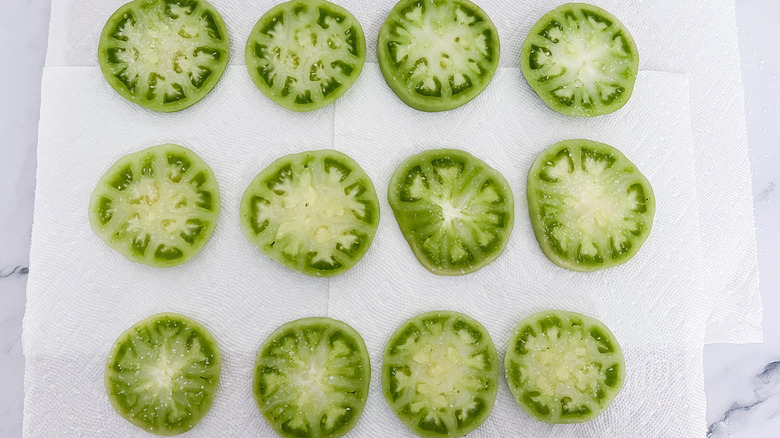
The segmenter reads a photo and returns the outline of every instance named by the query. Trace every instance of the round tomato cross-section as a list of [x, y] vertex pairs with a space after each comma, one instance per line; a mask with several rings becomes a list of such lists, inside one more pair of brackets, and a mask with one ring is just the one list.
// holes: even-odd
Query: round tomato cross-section
[[365, 254], [372, 242], [378, 226], [379, 216], [379, 204], [373, 184], [370, 179], [354, 160], [342, 153], [331, 150], [321, 150], [288, 155], [277, 160], [265, 169], [250, 183], [241, 200], [241, 222], [245, 236], [265, 254], [288, 268], [312, 276], [333, 276], [344, 272], [356, 264]]
[[271, 427], [284, 438], [337, 438], [346, 434], [358, 423], [367, 399], [371, 373], [368, 353], [362, 337], [353, 329], [343, 322], [327, 318], [307, 318], [284, 324], [267, 338], [258, 353], [254, 371], [253, 391], [258, 408]]
[[192, 105], [204, 98], [215, 86], [221, 77], [228, 63], [229, 53], [229, 40], [225, 23], [214, 7], [204, 0], [175, 1], [171, 0], [134, 0], [122, 6], [111, 16], [103, 29], [99, 44], [98, 58], [101, 69], [107, 81], [120, 95], [133, 102], [150, 109], [165, 112], [179, 111]]
[[344, 8], [324, 0], [293, 0], [276, 6], [263, 15], [254, 27], [247, 42], [245, 56], [249, 74], [260, 91], [284, 108], [299, 112], [315, 110], [334, 102], [352, 86], [361, 73], [365, 61], [366, 45], [362, 28], [356, 19]]
[[620, 347], [615, 337], [604, 324], [593, 318], [572, 312], [550, 310], [532, 315], [520, 322], [510, 338], [505, 359], [505, 368], [509, 386], [518, 404], [532, 417], [540, 421], [550, 423], [582, 423], [596, 418], [609, 406], [621, 390], [625, 377], [625, 361]]
[[134, 425], [150, 433], [167, 436], [180, 434], [191, 430], [208, 412], [213, 402], [220, 378], [221, 366], [221, 356], [215, 340], [204, 327], [187, 317], [175, 314], [157, 314], [139, 322], [123, 333], [117, 340], [108, 357], [105, 374], [105, 384], [111, 404], [118, 413]]
[[220, 195], [216, 180], [209, 166], [192, 151], [181, 146], [169, 144], [149, 148], [123, 157], [106, 172], [99, 182], [91, 197], [89, 212], [90, 223], [94, 231], [107, 245], [133, 261], [157, 267], [170, 267], [184, 263], [196, 255], [210, 238], [216, 225], [220, 209]]
[[400, 99], [412, 108], [429, 112], [450, 110], [465, 104], [473, 99], [485, 89], [492, 79], [498, 67], [500, 48], [499, 38], [495, 26], [485, 12], [469, 0], [401, 0], [393, 9], [380, 30], [377, 49], [380, 68], [387, 83]]

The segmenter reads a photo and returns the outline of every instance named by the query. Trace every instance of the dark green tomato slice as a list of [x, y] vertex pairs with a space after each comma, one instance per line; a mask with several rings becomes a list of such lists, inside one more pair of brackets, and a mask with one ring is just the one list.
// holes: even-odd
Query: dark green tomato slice
[[156, 111], [169, 112], [182, 110], [201, 100], [212, 90], [221, 77], [228, 63], [229, 53], [229, 40], [225, 23], [214, 7], [204, 0], [135, 0], [120, 7], [109, 19], [102, 32], [99, 44], [98, 58], [101, 69], [109, 84], [123, 97], [142, 106]]
[[115, 410], [132, 424], [153, 434], [169, 436], [184, 433], [195, 427], [210, 409], [220, 380], [221, 356], [215, 340], [203, 326], [184, 316], [175, 314], [157, 314], [139, 322], [123, 333], [117, 340], [108, 358], [105, 375], [105, 383], [109, 399]]
[[388, 190], [388, 198], [400, 228], [418, 260], [426, 268], [436, 275], [461, 275], [473, 272], [485, 266], [494, 260], [502, 253], [512, 231], [514, 220], [514, 201], [512, 192], [505, 178], [497, 171], [465, 151], [448, 149], [434, 149], [411, 157], [401, 164], [391, 179]]
[[91, 197], [89, 212], [89, 218], [93, 230], [106, 244], [132, 261], [156, 267], [171, 267], [184, 263], [196, 255], [210, 238], [216, 225], [220, 209], [220, 194], [214, 174], [208, 165], [192, 151], [181, 146], [170, 144], [165, 144], [146, 149], [123, 157], [108, 170], [100, 180]]
[[558, 7], [541, 18], [532, 28], [523, 44], [521, 54], [522, 70], [527, 81], [547, 105], [556, 111], [569, 116], [589, 117], [607, 114], [618, 110], [628, 102], [633, 90], [638, 70], [639, 57], [635, 42], [626, 27], [610, 13], [595, 6], [579, 3], [569, 3]]
[[294, 0], [276, 6], [263, 15], [252, 30], [246, 46], [246, 61], [249, 74], [260, 91], [284, 108], [299, 112], [315, 110], [334, 102], [350, 88], [361, 73], [365, 61], [366, 45], [363, 31], [358, 21], [344, 8], [323, 0]]
[[265, 169], [250, 183], [241, 200], [241, 221], [245, 236], [265, 254], [288, 268], [312, 276], [333, 276], [344, 272], [356, 264], [365, 254], [372, 242], [378, 226], [379, 216], [379, 204], [373, 184], [370, 179], [354, 160], [343, 154], [332, 150], [319, 150], [284, 156]]
[[431, 112], [451, 110], [469, 102], [484, 90], [492, 79], [498, 66], [500, 50], [499, 38], [495, 26], [485, 12], [469, 0], [401, 0], [392, 10], [380, 31], [378, 41], [378, 57], [381, 70], [388, 85], [407, 105], [418, 110]]
[[558, 143], [545, 150], [536, 160], [529, 171], [527, 190], [530, 217], [537, 240], [545, 255], [558, 266], [577, 271], [595, 271], [619, 265], [628, 261], [638, 252], [650, 233], [655, 211], [655, 198], [650, 183], [622, 153], [613, 147], [588, 140], [567, 140]]
[[477, 429], [490, 415], [497, 395], [498, 375], [498, 359], [495, 347], [487, 331], [480, 323], [465, 315], [449, 311], [437, 311], [419, 315], [406, 321], [392, 336], [385, 349], [382, 370], [383, 389], [386, 401], [402, 422], [416, 434], [422, 437], [461, 437]]
[[343, 436], [357, 424], [367, 400], [371, 371], [368, 353], [363, 339], [354, 329], [342, 322], [328, 318], [308, 318], [287, 323], [272, 333], [259, 350], [254, 371], [253, 391], [258, 408], [271, 427], [283, 437], [296, 438], [334, 438]]
[[614, 336], [604, 324], [593, 318], [573, 312], [551, 310], [535, 314], [521, 321], [510, 338], [505, 359], [505, 368], [509, 386], [517, 402], [531, 417], [546, 423], [579, 423], [589, 421], [600, 415], [612, 402], [621, 390], [625, 377], [625, 363], [621, 348]]

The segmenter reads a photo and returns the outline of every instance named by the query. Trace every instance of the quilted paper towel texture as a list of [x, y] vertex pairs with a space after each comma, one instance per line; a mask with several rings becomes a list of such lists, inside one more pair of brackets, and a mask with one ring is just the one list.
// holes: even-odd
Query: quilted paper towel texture
[[[148, 437], [147, 433], [131, 425], [113, 411], [107, 397], [102, 378], [106, 357], [117, 336], [136, 322], [157, 312], [179, 312], [204, 324], [216, 338], [223, 355], [222, 380], [212, 409], [190, 436], [214, 437], [229, 429], [231, 436], [272, 436], [273, 432], [259, 415], [251, 391], [252, 366], [258, 346], [280, 324], [303, 317], [326, 315], [328, 281], [292, 273], [261, 254], [244, 236], [239, 226], [238, 207], [242, 192], [258, 172], [281, 155], [311, 148], [329, 148], [332, 141], [333, 108], [301, 115], [278, 108], [259, 93], [246, 93], [254, 87], [243, 68], [229, 68], [223, 81], [202, 104], [176, 115], [150, 112], [124, 100], [107, 87], [98, 68], [47, 69], [44, 76], [38, 157], [37, 190], [23, 344], [26, 359], [24, 437]], [[200, 254], [184, 265], [166, 270], [135, 264], [111, 249], [92, 232], [87, 216], [89, 197], [101, 175], [124, 154], [166, 142], [178, 143], [195, 151], [213, 170], [220, 186], [222, 208], [215, 232]]]
[[[576, 121], [550, 113], [525, 85], [519, 69], [500, 69], [490, 87], [468, 105], [447, 113], [424, 114], [408, 108], [385, 86], [377, 65], [368, 65], [354, 91], [337, 103], [334, 138], [335, 148], [352, 156], [373, 177], [381, 202], [381, 219], [377, 236], [365, 259], [345, 275], [330, 279], [329, 315], [350, 322], [365, 338], [374, 366], [371, 395], [354, 437], [412, 436], [395, 417], [380, 394], [382, 350], [393, 331], [406, 319], [426, 311], [445, 309], [464, 312], [487, 326], [502, 359], [512, 329], [525, 316], [550, 308], [578, 311], [599, 318], [615, 333], [626, 355], [628, 375], [623, 391], [606, 413], [594, 421], [576, 426], [552, 426], [532, 420], [516, 405], [502, 375], [496, 407], [484, 426], [472, 434], [476, 437], [612, 437], [705, 436], [702, 347], [708, 304], [705, 291], [701, 287], [700, 257], [693, 173], [694, 159], [690, 136], [686, 77], [672, 73], [640, 72], [635, 96], [622, 112], [602, 118]], [[589, 138], [619, 147], [651, 181], [658, 203], [654, 226], [649, 239], [632, 261], [614, 269], [584, 274], [559, 268], [543, 256], [531, 229], [525, 192], [527, 172], [538, 153], [553, 143], [566, 138]], [[516, 202], [514, 231], [504, 252], [496, 261], [475, 273], [458, 277], [436, 277], [419, 264], [402, 236], [386, 198], [389, 178], [403, 159], [426, 149], [450, 146], [467, 150], [501, 172], [512, 187]]]
[[[609, 10], [627, 26], [636, 40], [640, 55], [640, 70], [657, 70], [689, 74], [691, 91], [693, 141], [696, 148], [696, 181], [703, 249], [709, 256], [704, 260], [705, 278], [714, 304], [708, 325], [707, 342], [758, 342], [762, 339], [761, 326], [762, 311], [758, 285], [757, 256], [742, 85], [737, 36], [734, 0], [683, 1], [673, 0], [590, 0], [589, 2]], [[47, 63], [48, 67], [96, 65], [97, 38], [106, 20], [125, 0], [90, 1], [86, 0], [58, 0], [53, 2]], [[477, 4], [485, 10], [497, 26], [502, 46], [501, 66], [520, 67], [520, 47], [529, 29], [543, 14], [566, 1], [562, 0], [529, 0], [525, 1], [479, 0]], [[222, 13], [231, 35], [231, 64], [243, 64], [244, 44], [256, 20], [279, 1], [211, 0], [212, 4]], [[376, 60], [375, 43], [381, 25], [397, 0], [337, 0], [338, 4], [352, 12], [362, 25], [366, 35], [369, 61]], [[717, 206], [729, 206], [727, 211]]]

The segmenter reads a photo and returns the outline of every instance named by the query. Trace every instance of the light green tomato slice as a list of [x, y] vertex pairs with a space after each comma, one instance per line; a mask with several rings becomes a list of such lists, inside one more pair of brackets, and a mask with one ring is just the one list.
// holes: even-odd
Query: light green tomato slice
[[616, 339], [606, 326], [597, 320], [577, 313], [551, 310], [532, 315], [520, 322], [509, 341], [505, 361], [505, 367], [509, 386], [518, 404], [533, 418], [548, 423], [579, 423], [589, 421], [597, 417], [611, 404], [622, 388], [626, 372], [622, 351]]
[[92, 194], [89, 211], [89, 219], [93, 230], [106, 244], [132, 261], [156, 267], [170, 267], [184, 263], [196, 255], [209, 239], [215, 228], [220, 209], [220, 194], [215, 177], [208, 165], [192, 151], [178, 145], [166, 144], [149, 148], [123, 157], [105, 173]]
[[345, 435], [357, 424], [367, 400], [371, 371], [368, 353], [362, 337], [347, 324], [328, 318], [307, 318], [285, 324], [270, 335], [258, 352], [254, 374], [253, 391], [259, 410], [272, 428], [282, 437], [297, 438], [336, 438]]
[[512, 230], [514, 222], [514, 201], [512, 192], [505, 178], [497, 171], [465, 151], [449, 149], [433, 149], [411, 157], [401, 164], [392, 177], [388, 189], [388, 198], [400, 228], [418, 260], [426, 268], [436, 275], [461, 275], [470, 273], [482, 268], [494, 260], [503, 252]]
[[487, 418], [492, 410], [497, 393], [498, 379], [498, 359], [495, 347], [487, 331], [480, 323], [465, 315], [449, 311], [437, 311], [419, 315], [403, 323], [390, 339], [385, 350], [382, 369], [383, 388], [386, 401], [401, 421], [416, 434], [422, 437], [462, 437], [478, 428]]
[[595, 6], [579, 3], [569, 3], [558, 7], [544, 16], [533, 26], [523, 44], [521, 54], [522, 70], [529, 83], [546, 104], [558, 112], [571, 116], [588, 117], [602, 115], [616, 111], [625, 105], [631, 97], [638, 71], [639, 54], [632, 36], [623, 24], [609, 12]]
[[655, 198], [650, 183], [621, 152], [610, 146], [588, 140], [566, 140], [553, 145], [540, 154], [529, 171], [527, 190], [530, 217], [536, 237], [542, 250], [549, 259], [559, 266], [576, 271], [594, 271], [613, 267], [629, 261], [639, 250], [650, 234], [655, 211]]
[[107, 81], [123, 97], [142, 106], [157, 111], [170, 112], [182, 110], [201, 100], [213, 89], [221, 77], [227, 65], [229, 56], [229, 40], [225, 23], [214, 7], [204, 0], [134, 0], [122, 6], [110, 17], [101, 34], [98, 53], [99, 64]]
[[344, 8], [324, 0], [294, 0], [276, 6], [263, 15], [252, 30], [246, 46], [246, 61], [249, 74], [259, 90], [284, 108], [299, 112], [315, 110], [334, 102], [350, 88], [361, 73], [365, 61], [366, 51], [365, 37], [358, 21]]
[[372, 243], [379, 222], [379, 205], [373, 183], [357, 163], [344, 154], [331, 150], [322, 150], [284, 156], [265, 169], [250, 183], [241, 200], [241, 222], [245, 236], [265, 254], [286, 267], [311, 276], [332, 276], [345, 272], [361, 259]]
[[472, 100], [485, 89], [492, 79], [498, 67], [500, 44], [496, 28], [485, 12], [469, 0], [401, 0], [393, 9], [380, 30], [377, 49], [380, 68], [387, 83], [400, 99], [413, 108], [423, 111], [444, 111], [456, 108]]
[[109, 355], [105, 373], [105, 384], [111, 404], [118, 413], [134, 425], [150, 433], [167, 436], [180, 434], [192, 430], [211, 408], [220, 378], [221, 366], [221, 356], [215, 340], [203, 326], [184, 316], [175, 314], [158, 314], [141, 321], [120, 335]]

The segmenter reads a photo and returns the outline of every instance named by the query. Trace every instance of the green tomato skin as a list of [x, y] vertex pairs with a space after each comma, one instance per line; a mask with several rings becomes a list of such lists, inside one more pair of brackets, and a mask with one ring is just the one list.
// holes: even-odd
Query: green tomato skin
[[[393, 91], [405, 104], [414, 109], [425, 112], [437, 112], [448, 111], [464, 105], [478, 96], [489, 85], [498, 67], [500, 55], [500, 43], [497, 31], [491, 20], [485, 12], [470, 0], [458, 0], [457, 2], [480, 14], [480, 18], [486, 21], [492, 29], [492, 36], [490, 48], [492, 55], [492, 60], [485, 68], [483, 75], [484, 79], [467, 92], [461, 93], [444, 98], [423, 96], [410, 92], [408, 84], [402, 79], [398, 78], [401, 74], [393, 62], [391, 56], [386, 48], [387, 42], [391, 37], [391, 19], [402, 15], [402, 10], [419, 1], [420, 0], [400, 0], [393, 9], [381, 29], [379, 35], [377, 43], [377, 52], [380, 69], [387, 84]], [[424, 0], [425, 3], [454, 3], [454, 0]]]
[[[95, 233], [110, 247], [131, 261], [158, 268], [171, 268], [184, 264], [196, 256], [203, 248], [210, 239], [216, 227], [221, 205], [221, 198], [215, 175], [209, 166], [194, 152], [184, 147], [173, 144], [163, 144], [126, 155], [116, 162], [101, 178], [91, 197], [88, 215], [91, 227]], [[183, 157], [191, 163], [191, 169], [205, 175], [205, 181], [200, 188], [210, 194], [210, 210], [198, 209], [202, 215], [204, 227], [196, 240], [189, 246], [181, 245], [177, 247], [182, 253], [181, 257], [173, 259], [167, 259], [154, 256], [154, 248], [150, 248], [142, 255], [135, 252], [126, 238], [110, 233], [110, 223], [104, 223], [100, 220], [101, 214], [101, 200], [109, 193], [114, 191], [110, 181], [114, 179], [125, 169], [131, 166], [136, 166], [146, 158], [161, 155], [173, 154]], [[157, 169], [158, 173], [164, 169]]]
[[[358, 423], [364, 409], [369, 391], [371, 368], [369, 355], [363, 338], [356, 330], [344, 322], [326, 317], [310, 317], [300, 319], [283, 324], [268, 337], [258, 351], [253, 374], [252, 391], [257, 406], [266, 421], [279, 436], [286, 438], [339, 438], [350, 432]], [[360, 403], [350, 405], [350, 409], [354, 414], [349, 422], [345, 423], [331, 433], [304, 434], [291, 432], [284, 429], [284, 425], [274, 418], [271, 411], [265, 409], [266, 400], [260, 389], [260, 384], [263, 372], [263, 360], [267, 350], [276, 342], [290, 332], [298, 330], [337, 330], [346, 336], [358, 348], [353, 352], [359, 356], [360, 367], [357, 372], [363, 372], [360, 376], [361, 384], [359, 390], [362, 395]]]
[[[496, 260], [503, 252], [512, 232], [514, 224], [514, 198], [511, 188], [505, 178], [500, 173], [466, 151], [455, 149], [433, 149], [411, 156], [401, 164], [391, 178], [388, 188], [388, 200], [400, 229], [404, 237], [420, 264], [435, 275], [446, 276], [458, 276], [476, 272]], [[459, 159], [466, 163], [467, 167], [475, 167], [496, 182], [505, 195], [505, 204], [503, 208], [507, 218], [503, 223], [503, 227], [497, 230], [500, 235], [500, 242], [495, 249], [488, 253], [480, 256], [483, 257], [467, 267], [459, 266], [443, 266], [430, 259], [417, 241], [411, 231], [420, 220], [414, 216], [407, 213], [401, 195], [405, 178], [408, 171], [421, 163], [429, 162], [435, 158], [447, 156]]]
[[[246, 238], [256, 246], [264, 254], [288, 269], [313, 277], [332, 277], [342, 274], [350, 269], [361, 260], [372, 244], [379, 223], [380, 211], [379, 203], [373, 183], [370, 178], [354, 160], [348, 156], [335, 150], [319, 150], [287, 155], [279, 158], [258, 174], [248, 186], [242, 197], [240, 208], [241, 227]], [[250, 200], [257, 193], [255, 188], [263, 186], [267, 180], [279, 174], [280, 170], [293, 163], [309, 160], [318, 160], [321, 159], [333, 159], [359, 175], [359, 179], [365, 187], [367, 214], [370, 218], [370, 231], [360, 243], [359, 247], [351, 256], [351, 262], [335, 269], [320, 269], [296, 258], [296, 261], [290, 261], [272, 247], [263, 246], [259, 242], [251, 224], [253, 215], [250, 206]]]
[[[115, 76], [116, 72], [111, 68], [110, 57], [110, 41], [117, 25], [124, 19], [124, 15], [129, 11], [140, 8], [146, 8], [156, 4], [165, 4], [165, 0], [134, 0], [118, 8], [108, 20], [101, 33], [97, 55], [101, 70], [108, 83], [116, 92], [129, 101], [154, 111], [168, 113], [181, 111], [192, 106], [200, 101], [210, 93], [220, 80], [229, 62], [229, 52], [230, 46], [226, 24], [216, 9], [205, 0], [195, 0], [210, 13], [214, 24], [221, 36], [221, 42], [217, 48], [220, 53], [220, 62], [210, 66], [211, 73], [199, 89], [195, 90], [191, 85], [185, 84], [185, 89], [193, 94], [183, 99], [168, 103], [164, 103], [157, 100], [147, 100], [142, 96], [130, 91], [124, 83]], [[170, 62], [170, 60], [164, 60], [161, 62]]]
[[594, 117], [609, 114], [619, 110], [629, 101], [634, 89], [636, 77], [639, 69], [639, 56], [635, 41], [623, 24], [613, 15], [605, 10], [593, 5], [582, 3], [568, 3], [560, 6], [543, 16], [529, 31], [529, 36], [538, 34], [544, 30], [546, 26], [560, 14], [577, 9], [583, 10], [602, 17], [614, 23], [620, 28], [633, 56], [630, 63], [631, 76], [621, 83], [625, 90], [621, 97], [610, 105], [597, 109], [592, 109], [574, 105], [567, 106], [549, 96], [550, 91], [544, 83], [534, 79], [535, 74], [529, 61], [531, 56], [532, 46], [527, 37], [521, 48], [521, 66], [523, 74], [529, 84], [548, 107], [561, 114], [573, 117]]
[[[322, 108], [335, 102], [349, 90], [361, 74], [365, 62], [366, 52], [366, 45], [364, 33], [360, 24], [350, 12], [340, 6], [324, 0], [292, 0], [287, 2], [276, 5], [262, 16], [255, 25], [246, 44], [245, 52], [246, 66], [251, 79], [258, 89], [277, 104], [289, 110], [296, 112], [308, 112]], [[358, 61], [349, 65], [354, 69], [348, 76], [339, 76], [342, 85], [334, 92], [322, 100], [315, 99], [310, 103], [297, 103], [272, 90], [256, 70], [256, 64], [252, 61], [256, 58], [253, 35], [260, 33], [262, 29], [268, 27], [270, 19], [285, 11], [292, 10], [299, 6], [315, 7], [322, 11], [343, 16], [353, 25], [357, 47]]]
[[[504, 363], [508, 385], [518, 405], [531, 417], [541, 422], [552, 424], [577, 424], [591, 421], [598, 417], [611, 405], [622, 389], [626, 376], [626, 368], [622, 350], [613, 333], [602, 323], [594, 318], [574, 312], [557, 310], [547, 310], [528, 316], [517, 325], [508, 343]], [[615, 352], [611, 353], [617, 356], [619, 367], [614, 385], [607, 389], [605, 399], [600, 402], [600, 409], [583, 415], [564, 417], [550, 414], [546, 415], [542, 414], [523, 398], [523, 387], [520, 382], [515, 381], [510, 374], [510, 370], [519, 356], [514, 350], [519, 343], [522, 335], [522, 328], [535, 324], [539, 321], [547, 318], [556, 318], [563, 321], [574, 319], [582, 321], [590, 327], [594, 327], [605, 337]]]
[[[467, 315], [455, 311], [439, 310], [420, 314], [406, 321], [395, 331], [387, 342], [383, 356], [382, 375], [382, 384], [385, 401], [407, 428], [416, 435], [423, 438], [459, 438], [465, 436], [479, 428], [491, 414], [498, 391], [498, 368], [499, 360], [495, 346], [486, 328], [480, 323]], [[418, 324], [429, 319], [443, 319], [455, 319], [465, 322], [473, 329], [478, 330], [485, 341], [489, 358], [487, 382], [483, 399], [485, 403], [485, 407], [481, 415], [463, 429], [453, 430], [446, 434], [420, 428], [415, 422], [402, 411], [403, 407], [396, 405], [392, 391], [391, 376], [390, 370], [387, 364], [393, 349], [398, 343], [400, 338], [404, 335], [407, 328], [414, 324]]]
[[[635, 256], [646, 241], [650, 234], [655, 213], [655, 197], [650, 182], [645, 178], [628, 158], [615, 148], [606, 144], [584, 139], [563, 140], [543, 151], [535, 161], [529, 171], [527, 183], [527, 195], [530, 219], [535, 236], [542, 251], [549, 260], [563, 268], [579, 272], [594, 272], [618, 266], [629, 261]], [[644, 191], [647, 211], [647, 224], [640, 235], [634, 237], [631, 249], [616, 259], [606, 259], [600, 263], [584, 263], [564, 256], [555, 251], [544, 231], [545, 226], [537, 194], [540, 184], [538, 175], [541, 168], [562, 149], [571, 148], [579, 148], [583, 146], [589, 147], [601, 152], [611, 154], [628, 170], [635, 173], [637, 181], [641, 184]]]
[[[172, 313], [159, 313], [151, 316], [135, 324], [120, 335], [113, 346], [106, 363], [104, 375], [104, 382], [109, 401], [116, 412], [133, 425], [151, 434], [162, 436], [172, 436], [182, 434], [191, 430], [207, 415], [214, 401], [216, 389], [219, 385], [222, 363], [221, 354], [216, 341], [205, 327], [193, 320], [183, 315]], [[184, 325], [198, 335], [200, 341], [207, 343], [206, 348], [211, 352], [210, 367], [216, 371], [209, 376], [208, 387], [203, 398], [197, 407], [197, 411], [188, 422], [174, 426], [165, 426], [151, 425], [134, 416], [132, 412], [128, 411], [121, 405], [118, 394], [114, 394], [114, 384], [110, 378], [116, 374], [114, 361], [119, 350], [124, 343], [129, 341], [135, 334], [162, 321], [168, 321]]]

